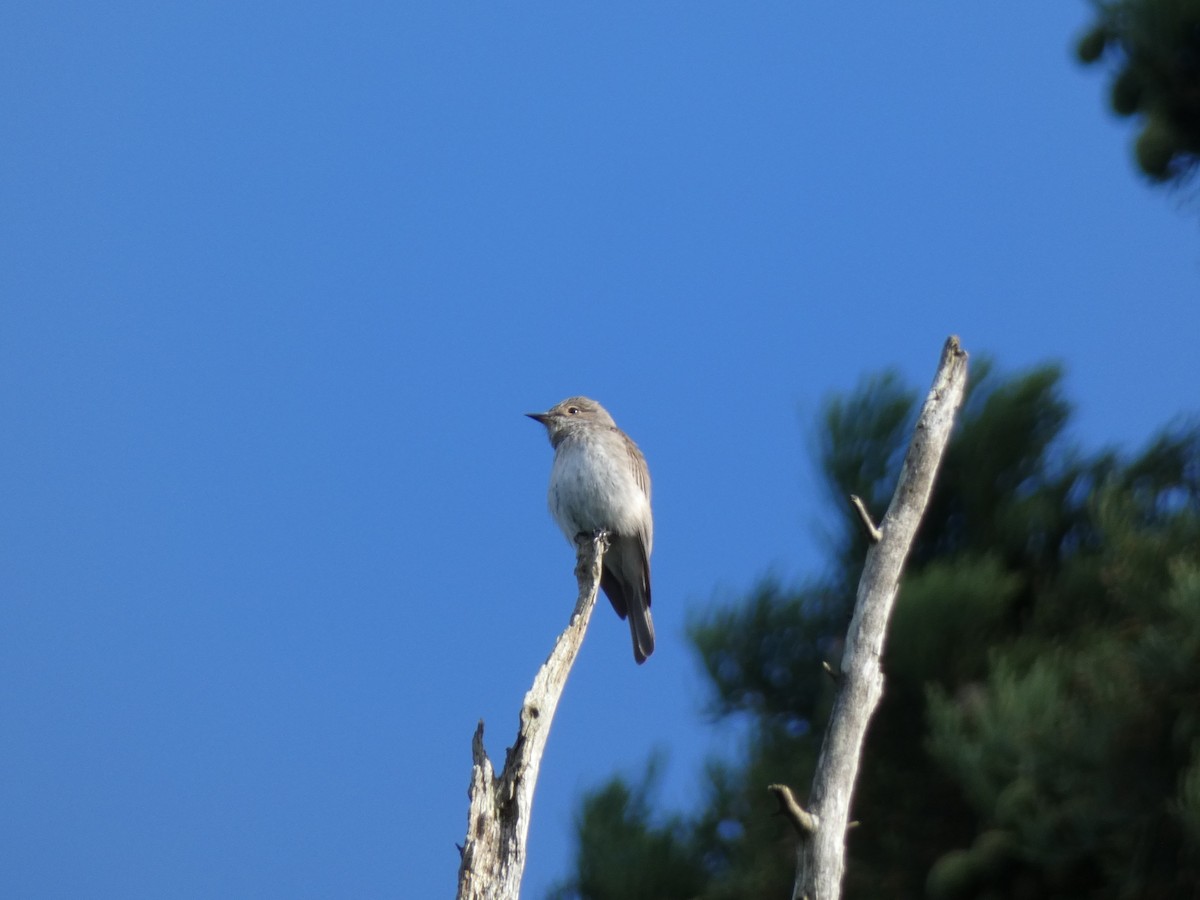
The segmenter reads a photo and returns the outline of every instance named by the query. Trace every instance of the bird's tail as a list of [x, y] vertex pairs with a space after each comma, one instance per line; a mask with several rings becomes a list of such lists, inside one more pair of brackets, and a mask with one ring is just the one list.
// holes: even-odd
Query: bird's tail
[[628, 619], [632, 636], [633, 650], [636, 662], [641, 665], [653, 652], [655, 644], [654, 630], [650, 611], [644, 597], [639, 596], [632, 599], [628, 613]]
[[601, 586], [619, 616], [628, 619], [631, 631], [635, 660], [640, 665], [653, 653], [655, 643], [654, 631], [650, 612], [651, 595], [649, 565], [641, 538], [618, 538], [611, 545], [604, 558], [601, 576]]

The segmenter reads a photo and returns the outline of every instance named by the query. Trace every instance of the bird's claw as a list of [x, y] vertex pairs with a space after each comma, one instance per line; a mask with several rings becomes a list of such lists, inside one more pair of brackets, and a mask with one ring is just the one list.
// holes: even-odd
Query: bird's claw
[[610, 543], [610, 532], [606, 529], [598, 529], [593, 532], [579, 532], [574, 539], [577, 545], [584, 544], [588, 544], [598, 540], [602, 541], [606, 550]]

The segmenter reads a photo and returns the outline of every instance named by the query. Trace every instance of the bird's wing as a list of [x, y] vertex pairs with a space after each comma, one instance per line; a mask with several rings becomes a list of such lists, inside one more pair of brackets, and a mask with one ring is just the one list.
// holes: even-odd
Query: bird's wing
[[[643, 455], [638, 447], [632, 440], [625, 436], [625, 444], [628, 455], [628, 462], [635, 481], [649, 503], [651, 496], [651, 483], [647, 464]], [[648, 560], [653, 546], [653, 526], [652, 519], [647, 515], [644, 530], [640, 533], [642, 557], [646, 562], [646, 582], [649, 583]]]
[[625, 442], [630, 468], [639, 487], [649, 501], [651, 493], [651, 487], [648, 469], [644, 456], [634, 442], [626, 436]]

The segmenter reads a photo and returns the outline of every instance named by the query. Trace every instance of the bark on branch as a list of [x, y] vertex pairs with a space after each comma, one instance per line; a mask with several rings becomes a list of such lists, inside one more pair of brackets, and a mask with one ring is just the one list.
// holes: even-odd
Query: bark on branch
[[926, 507], [958, 411], [963, 401], [967, 379], [967, 355], [954, 335], [947, 340], [933, 384], [923, 406], [901, 470], [895, 494], [877, 530], [860, 504], [855, 505], [874, 539], [868, 551], [841, 662], [838, 692], [815, 772], [807, 815], [817, 824], [810, 837], [800, 840], [793, 900], [837, 900], [840, 896], [845, 860], [845, 840], [851, 800], [868, 723], [882, 697], [883, 679], [880, 663], [886, 630], [905, 562]]
[[538, 672], [522, 705], [517, 739], [507, 751], [503, 769], [497, 776], [483, 746], [483, 721], [478, 724], [472, 743], [473, 768], [469, 791], [469, 810], [467, 834], [461, 853], [457, 900], [517, 900], [523, 873], [532, 801], [541, 760], [555, 711], [589, 623], [599, 588], [602, 557], [609, 543], [606, 533], [578, 541], [576, 575], [580, 592], [568, 627], [558, 638], [551, 653]]

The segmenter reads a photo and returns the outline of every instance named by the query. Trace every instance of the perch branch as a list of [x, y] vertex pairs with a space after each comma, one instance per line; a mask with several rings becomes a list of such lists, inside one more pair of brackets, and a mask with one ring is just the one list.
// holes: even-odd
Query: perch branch
[[581, 646], [596, 601], [604, 552], [608, 545], [608, 534], [601, 533], [578, 541], [576, 575], [580, 592], [569, 625], [559, 636], [550, 655], [539, 670], [521, 708], [517, 738], [507, 752], [503, 769], [497, 776], [483, 746], [483, 721], [477, 726], [472, 742], [473, 773], [468, 791], [469, 809], [467, 836], [461, 852], [457, 900], [517, 900], [526, 857], [526, 844], [534, 789], [550, 727], [569, 674]]

